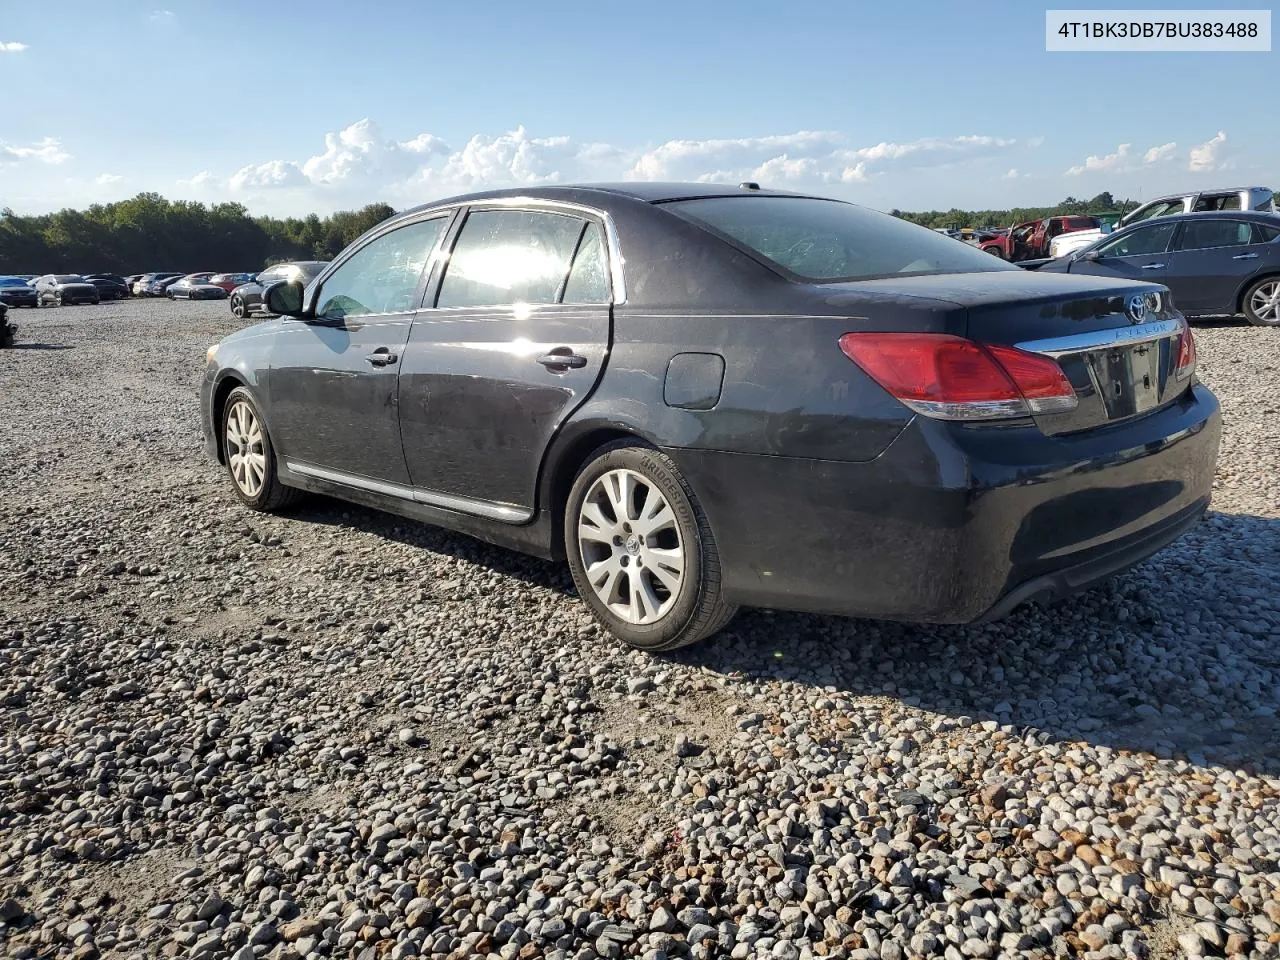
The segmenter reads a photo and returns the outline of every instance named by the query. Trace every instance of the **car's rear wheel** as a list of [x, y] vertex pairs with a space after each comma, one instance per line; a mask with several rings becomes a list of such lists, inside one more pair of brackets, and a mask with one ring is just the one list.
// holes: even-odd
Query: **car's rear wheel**
[[252, 509], [265, 512], [279, 509], [294, 501], [300, 492], [279, 482], [276, 460], [270, 437], [256, 402], [248, 389], [238, 386], [228, 395], [222, 415], [222, 437], [227, 468], [237, 497]]
[[576, 587], [594, 615], [611, 633], [629, 645], [654, 653], [689, 645], [723, 628], [737, 610], [723, 600], [720, 563], [710, 526], [694, 494], [671, 459], [656, 449], [625, 440], [602, 447], [580, 471], [569, 494], [565, 514], [565, 548]]
[[1244, 313], [1250, 323], [1261, 326], [1280, 326], [1280, 277], [1275, 276], [1260, 279], [1247, 290], [1243, 298]]
[[1004, 259], [1004, 255], [1000, 248], [995, 246], [986, 248], [985, 252], [995, 256], [1001, 259]]
[[57, 292], [54, 296], [55, 306], [61, 307], [64, 305], [63, 296], [61, 292]]
[[246, 315], [246, 311], [244, 301], [238, 296], [232, 296], [231, 301], [230, 308], [233, 315], [238, 319], [244, 319]]

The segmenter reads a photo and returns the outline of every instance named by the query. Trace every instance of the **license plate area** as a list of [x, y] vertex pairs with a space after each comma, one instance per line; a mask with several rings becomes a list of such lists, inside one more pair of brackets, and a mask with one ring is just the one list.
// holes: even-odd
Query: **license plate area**
[[1166, 339], [1090, 352], [1083, 357], [1097, 395], [1102, 402], [1108, 421], [1123, 419], [1149, 411], [1159, 406], [1165, 393], [1171, 365], [1168, 361], [1173, 341]]

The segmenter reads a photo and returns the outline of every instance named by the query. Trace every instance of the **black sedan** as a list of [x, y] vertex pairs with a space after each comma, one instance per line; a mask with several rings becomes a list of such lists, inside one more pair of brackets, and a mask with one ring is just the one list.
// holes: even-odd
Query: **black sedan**
[[234, 316], [241, 319], [266, 312], [263, 300], [263, 292], [266, 286], [284, 280], [299, 280], [304, 286], [315, 278], [327, 264], [327, 261], [298, 261], [276, 264], [258, 274], [252, 281], [232, 289], [230, 300], [230, 309]]
[[1183, 214], [1140, 222], [1109, 235], [1081, 250], [1056, 260], [1030, 262], [1042, 273], [1059, 273], [1157, 281], [1169, 287], [1176, 305], [1184, 314], [1196, 316], [1243, 314], [1253, 325], [1280, 326], [1280, 215], [1234, 211]]
[[25, 278], [17, 276], [0, 276], [0, 303], [10, 307], [36, 307], [38, 303], [36, 290]]
[[1217, 400], [1196, 381], [1194, 340], [1159, 284], [1031, 273], [903, 220], [819, 197], [701, 184], [631, 183], [482, 193], [417, 208], [376, 226], [341, 254], [310, 285], [285, 281], [267, 289], [266, 306], [282, 317], [236, 332], [209, 350], [201, 400], [207, 451], [225, 465], [234, 494], [253, 510], [277, 510], [305, 489], [371, 505], [544, 557], [566, 558], [583, 601], [615, 636], [646, 650], [671, 649], [716, 632], [742, 604], [915, 621], [966, 622], [1000, 617], [1024, 600], [1068, 594], [1141, 560], [1193, 527], [1209, 502], [1222, 422]]
[[37, 296], [37, 304], [41, 306], [56, 305], [97, 304], [101, 302], [101, 295], [97, 286], [80, 275], [50, 275], [39, 276], [33, 283]]
[[122, 276], [107, 274], [85, 274], [83, 278], [94, 284], [99, 290], [101, 301], [113, 301], [129, 298], [130, 294], [127, 282]]

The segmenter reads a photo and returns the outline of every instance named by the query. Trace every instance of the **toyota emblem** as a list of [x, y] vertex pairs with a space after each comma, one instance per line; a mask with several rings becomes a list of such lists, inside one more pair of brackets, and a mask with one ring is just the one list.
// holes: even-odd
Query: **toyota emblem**
[[1141, 323], [1145, 320], [1147, 312], [1147, 305], [1145, 295], [1134, 295], [1129, 298], [1127, 304], [1127, 313], [1133, 323]]

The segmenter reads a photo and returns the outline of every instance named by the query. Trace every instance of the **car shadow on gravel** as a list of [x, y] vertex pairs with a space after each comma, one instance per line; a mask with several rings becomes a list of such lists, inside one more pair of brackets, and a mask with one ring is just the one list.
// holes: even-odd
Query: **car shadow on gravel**
[[317, 495], [307, 497], [289, 510], [289, 519], [326, 526], [349, 527], [387, 540], [478, 565], [533, 585], [577, 596], [567, 565], [543, 560], [490, 544], [471, 537], [381, 511]]
[[923, 626], [753, 610], [744, 611], [719, 637], [672, 655], [673, 660], [738, 678], [785, 681], [839, 689], [858, 696], [887, 696], [935, 713], [1040, 730], [1055, 741], [1077, 741], [1280, 776], [1280, 519], [1213, 513], [1195, 530], [1145, 563], [1084, 594], [1053, 606], [1026, 605], [1001, 622], [975, 627]]
[[61, 351], [74, 349], [74, 345], [66, 344], [36, 343], [15, 343], [6, 349], [17, 350]]
[[[783, 681], [835, 688], [859, 696], [891, 697], [934, 713], [1039, 730], [1058, 741], [1079, 741], [1280, 775], [1280, 519], [1214, 512], [1191, 532], [1148, 561], [1083, 594], [1053, 606], [1025, 605], [1000, 622], [974, 627], [926, 626], [746, 608], [721, 634], [664, 658], [724, 675], [731, 684], [742, 679]], [[541, 588], [577, 596], [568, 568], [375, 510], [315, 496], [289, 512], [293, 519], [315, 524], [350, 527], [392, 541], [475, 564]]]

